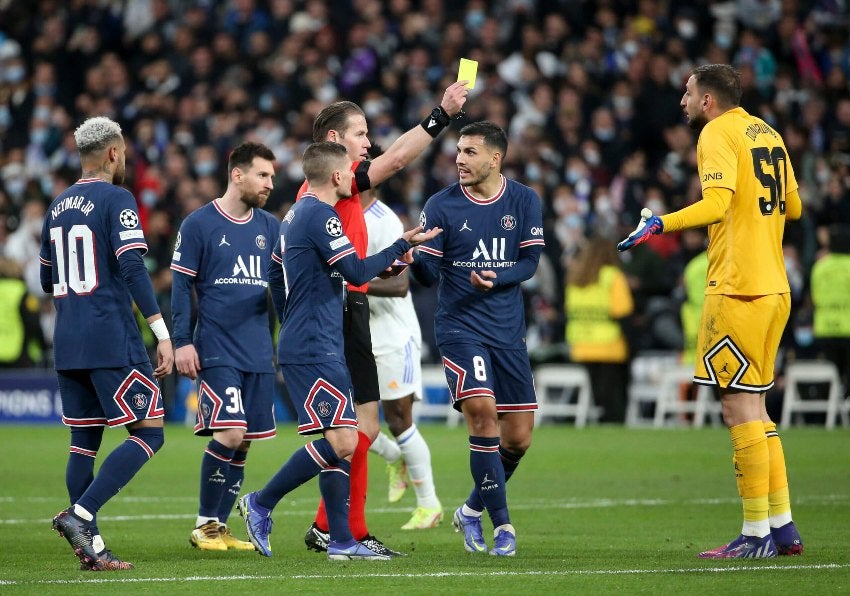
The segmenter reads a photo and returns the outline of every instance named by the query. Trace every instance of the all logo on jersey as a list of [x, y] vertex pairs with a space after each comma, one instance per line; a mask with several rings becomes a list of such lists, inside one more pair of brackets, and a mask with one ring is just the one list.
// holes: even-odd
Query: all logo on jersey
[[235, 276], [242, 276], [250, 278], [262, 278], [261, 259], [261, 255], [248, 255], [247, 260], [247, 264], [241, 255], [239, 255], [234, 265], [232, 275]]
[[485, 243], [484, 239], [479, 239], [478, 244], [471, 258], [473, 260], [482, 259], [486, 261], [496, 260], [501, 261], [505, 260], [506, 242], [506, 238], [492, 238], [489, 248]]
[[338, 217], [332, 217], [326, 221], [325, 226], [327, 233], [331, 235], [336, 237], [341, 236], [343, 232], [341, 223]]
[[133, 210], [129, 209], [123, 209], [119, 215], [119, 221], [123, 227], [130, 229], [138, 226], [139, 221], [138, 216]]
[[264, 278], [264, 268], [261, 255], [248, 255], [244, 257], [238, 254], [233, 265], [232, 272], [230, 277], [219, 277], [215, 279], [214, 284], [219, 285], [223, 284], [232, 285], [246, 285], [268, 287], [268, 283]]
[[262, 250], [265, 250], [267, 243], [267, 241], [264, 235], [260, 234], [255, 239], [257, 247]]
[[517, 262], [513, 260], [509, 260], [507, 238], [501, 237], [494, 238], [479, 238], [477, 242], [472, 250], [472, 254], [466, 260], [462, 259], [452, 260], [452, 266], [457, 267], [480, 269], [497, 269], [511, 267]]
[[513, 230], [516, 226], [516, 219], [511, 215], [504, 215], [501, 219], [500, 223], [501, 223], [502, 228], [508, 231]]

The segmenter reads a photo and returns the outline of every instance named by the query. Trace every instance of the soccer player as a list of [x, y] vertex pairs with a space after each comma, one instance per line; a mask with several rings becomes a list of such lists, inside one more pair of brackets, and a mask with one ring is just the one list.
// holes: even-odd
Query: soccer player
[[488, 547], [483, 537], [481, 517], [486, 508], [494, 528], [494, 544], [489, 554], [512, 557], [516, 551], [516, 532], [510, 520], [505, 487], [530, 445], [537, 404], [525, 338], [526, 331], [520, 282], [533, 277], [544, 245], [541, 200], [533, 190], [500, 174], [508, 140], [502, 128], [485, 120], [462, 127], [455, 157], [460, 180], [429, 198], [420, 217], [420, 225], [444, 228], [444, 233], [420, 247], [411, 271], [427, 286], [439, 279], [435, 332], [454, 408], [463, 413], [469, 432], [470, 465], [474, 486], [467, 501], [454, 512], [453, 523], [457, 531], [463, 531], [466, 551], [486, 554]]
[[[95, 519], [100, 508], [123, 488], [164, 443], [162, 399], [157, 381], [172, 372], [173, 354], [169, 332], [162, 317], [142, 257], [147, 248], [133, 195], [120, 187], [125, 175], [125, 144], [119, 124], [105, 117], [92, 117], [83, 122], [73, 133], [80, 153], [82, 177], [52, 201], [44, 221], [39, 258], [41, 285], [45, 293], [52, 293], [56, 311], [54, 355], [62, 404], [63, 423], [71, 428], [70, 454], [66, 470], [66, 484], [72, 506], [53, 517], [53, 528], [70, 543], [84, 570], [125, 570], [134, 568], [107, 549]], [[129, 436], [107, 456], [94, 476], [94, 465], [105, 427], [126, 426]], [[153, 369], [133, 313], [133, 301], [146, 319], [157, 339], [157, 367]]]
[[[371, 146], [365, 114], [358, 105], [347, 101], [336, 102], [323, 109], [316, 117], [313, 128], [313, 141], [336, 141], [345, 147], [352, 162], [353, 179], [351, 197], [339, 201], [336, 206], [344, 231], [361, 259], [366, 256], [368, 238], [360, 197], [373, 186], [378, 185], [403, 168], [424, 151], [433, 139], [450, 124], [451, 118], [460, 112], [468, 94], [464, 81], [459, 81], [446, 88], [441, 102], [421, 123], [403, 134], [380, 155], [369, 161], [368, 150]], [[344, 307], [345, 358], [352, 379], [358, 424], [358, 444], [352, 460], [350, 521], [354, 536], [386, 554], [400, 555], [384, 545], [368, 531], [365, 515], [365, 507], [368, 476], [367, 460], [369, 447], [379, 432], [378, 402], [380, 397], [376, 365], [371, 343], [368, 300], [366, 294], [368, 287], [365, 282], [361, 285], [348, 283]], [[307, 548], [321, 552], [325, 550], [328, 540], [328, 522], [324, 504], [320, 502], [315, 520], [304, 537]], [[306, 191], [306, 182], [299, 191], [299, 196]]]
[[[435, 489], [429, 447], [413, 422], [412, 411], [414, 400], [422, 399], [421, 360], [421, 331], [409, 290], [409, 275], [404, 270], [400, 274], [371, 280], [368, 288], [372, 345], [378, 372], [381, 402], [389, 428], [395, 440], [380, 432], [369, 449], [386, 458], [390, 474], [389, 499], [391, 503], [400, 500], [406, 488], [405, 477], [408, 473], [416, 495], [417, 506], [408, 522], [401, 527], [406, 530], [433, 528], [442, 521], [443, 511]], [[368, 199], [361, 195], [368, 234], [368, 254], [372, 255], [391, 244], [403, 231], [402, 222], [392, 209], [376, 198]]]
[[303, 435], [320, 434], [324, 436], [298, 449], [261, 490], [244, 495], [239, 499], [238, 508], [245, 520], [250, 540], [263, 556], [272, 556], [269, 538], [272, 528], [271, 511], [286, 494], [317, 475], [329, 522], [329, 541], [326, 548], [329, 560], [371, 559], [388, 560], [391, 556], [374, 550], [351, 534], [348, 512], [350, 461], [358, 443], [357, 424], [352, 396], [352, 386], [344, 355], [343, 321], [344, 279], [355, 285], [362, 285], [401, 257], [411, 260], [409, 248], [439, 235], [439, 228], [421, 235], [418, 228], [406, 232], [385, 250], [364, 260], [359, 258], [351, 241], [344, 233], [337, 213], [333, 208], [339, 200], [352, 196], [354, 171], [344, 146], [333, 142], [317, 142], [305, 149], [302, 164], [308, 183], [307, 191], [282, 220], [269, 277], [275, 306], [282, 323], [278, 345], [278, 358], [290, 397], [299, 413], [298, 432]]
[[[279, 224], [275, 217], [262, 209], [273, 187], [274, 157], [272, 151], [262, 144], [249, 142], [237, 146], [231, 153], [228, 164], [229, 180], [225, 193], [188, 216], [180, 227], [171, 265], [173, 273], [172, 302], [176, 367], [179, 373], [198, 382], [198, 412], [194, 432], [200, 436], [211, 436], [201, 460], [200, 503], [195, 527], [189, 539], [191, 545], [204, 551], [254, 550], [252, 543], [235, 538], [226, 523], [243, 483], [247, 453], [252, 441], [274, 437], [276, 433], [273, 409], [275, 374], [269, 317], [267, 272]], [[197, 320], [193, 336], [191, 328], [192, 288], [197, 295]]]
[[743, 525], [740, 535], [728, 544], [698, 554], [702, 558], [760, 558], [802, 554], [803, 546], [792, 518], [785, 461], [780, 439], [765, 407], [765, 392], [773, 386], [775, 357], [790, 310], [790, 291], [783, 258], [782, 243], [785, 221], [799, 219], [802, 207], [792, 166], [782, 138], [771, 126], [740, 108], [741, 88], [739, 74], [729, 65], [711, 64], [697, 67], [690, 76], [680, 104], [691, 127], [700, 132], [697, 147], [698, 168], [703, 199], [679, 211], [658, 217], [645, 212], [646, 220], [617, 247], [624, 251], [647, 240], [651, 235], [708, 225], [709, 242], [705, 298], [696, 349], [695, 383], [713, 386], [720, 394], [724, 419], [730, 430], [736, 480], [743, 503]]

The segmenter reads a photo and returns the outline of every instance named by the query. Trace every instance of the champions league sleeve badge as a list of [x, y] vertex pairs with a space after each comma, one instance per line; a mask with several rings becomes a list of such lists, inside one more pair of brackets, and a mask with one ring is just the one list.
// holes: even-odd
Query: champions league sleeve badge
[[325, 224], [325, 228], [328, 234], [332, 236], [338, 237], [342, 235], [342, 226], [339, 218], [335, 217], [330, 217]]
[[123, 209], [119, 215], [119, 221], [123, 227], [130, 229], [138, 226], [139, 221], [138, 216], [133, 210], [129, 209]]

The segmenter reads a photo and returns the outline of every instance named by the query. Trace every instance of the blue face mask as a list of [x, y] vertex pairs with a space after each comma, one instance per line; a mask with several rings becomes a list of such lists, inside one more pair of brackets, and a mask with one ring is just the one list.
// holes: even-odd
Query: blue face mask
[[723, 49], [728, 49], [731, 45], [732, 41], [730, 36], [724, 33], [719, 33], [715, 35], [714, 41], [717, 45]]
[[49, 135], [49, 130], [46, 128], [40, 128], [34, 129], [31, 133], [31, 143], [38, 145], [43, 145], [46, 141]]
[[813, 331], [811, 327], [806, 326], [804, 327], [798, 327], [794, 329], [794, 335], [795, 341], [799, 346], [804, 347], [810, 346], [814, 341]]
[[593, 131], [594, 136], [601, 141], [606, 142], [613, 140], [616, 136], [616, 130], [612, 128], [600, 128]]
[[11, 180], [6, 180], [5, 185], [6, 189], [11, 196], [15, 198], [19, 198], [23, 193], [26, 186], [26, 180], [20, 178], [16, 178]]
[[3, 76], [7, 82], [12, 83], [17, 83], [23, 80], [25, 76], [25, 70], [23, 66], [19, 65], [15, 65], [6, 69]]
[[471, 10], [466, 13], [465, 21], [467, 29], [474, 29], [476, 30], [482, 26], [486, 18], [484, 12], [480, 10]]
[[582, 177], [582, 172], [578, 170], [573, 169], [569, 169], [566, 174], [566, 179], [570, 184], [575, 185]]
[[214, 174], [216, 170], [217, 165], [215, 161], [211, 160], [205, 160], [199, 162], [195, 165], [195, 169], [196, 173], [200, 176], [205, 176]]

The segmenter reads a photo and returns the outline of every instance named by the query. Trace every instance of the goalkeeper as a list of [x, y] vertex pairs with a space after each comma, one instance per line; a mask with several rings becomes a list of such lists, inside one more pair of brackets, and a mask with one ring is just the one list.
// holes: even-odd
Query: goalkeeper
[[792, 518], [784, 454], [776, 429], [765, 408], [765, 392], [774, 385], [774, 361], [790, 309], [790, 291], [783, 258], [782, 241], [786, 219], [800, 219], [802, 207], [793, 170], [783, 140], [773, 128], [740, 107], [741, 88], [739, 74], [729, 65], [711, 64], [695, 68], [680, 103], [691, 128], [700, 132], [697, 147], [698, 169], [702, 187], [702, 200], [679, 211], [659, 217], [644, 209], [639, 227], [617, 246], [622, 252], [646, 241], [652, 235], [708, 225], [709, 245], [705, 297], [696, 350], [694, 382], [715, 387], [721, 399], [724, 420], [729, 428], [734, 452], [733, 461], [739, 493], [743, 502], [743, 525], [740, 535], [728, 544], [698, 554], [702, 558], [759, 558], [802, 554], [803, 546]]

